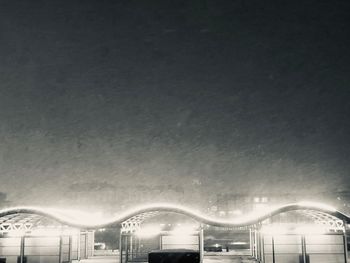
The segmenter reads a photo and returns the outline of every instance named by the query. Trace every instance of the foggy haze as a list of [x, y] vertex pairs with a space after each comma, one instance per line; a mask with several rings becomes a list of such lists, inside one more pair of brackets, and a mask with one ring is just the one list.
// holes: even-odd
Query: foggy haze
[[268, 3], [264, 1], [58, 1], [15, 1], [3, 1], [0, 5], [0, 172], [2, 181], [0, 191], [7, 193], [10, 200], [17, 204], [48, 198], [54, 203], [68, 192], [71, 185], [89, 182], [105, 183], [118, 187], [173, 185], [185, 188], [200, 187], [202, 194], [224, 192], [317, 193], [349, 189], [349, 117], [350, 111], [349, 78], [349, 18], [350, 5], [347, 1], [295, 3]]

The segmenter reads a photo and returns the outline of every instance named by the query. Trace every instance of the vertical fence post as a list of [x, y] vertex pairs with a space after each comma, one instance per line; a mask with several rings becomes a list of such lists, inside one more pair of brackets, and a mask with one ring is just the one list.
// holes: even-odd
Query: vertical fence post
[[347, 238], [347, 231], [346, 222], [344, 222], [344, 233], [343, 237], [344, 247], [344, 253], [345, 261], [343, 262], [347, 263], [348, 259], [348, 253]]
[[128, 262], [129, 250], [128, 242], [129, 238], [128, 234], [126, 234], [125, 236], [124, 234], [125, 242], [125, 263], [126, 263]]
[[72, 256], [72, 236], [70, 233], [69, 238], [69, 246], [68, 257], [68, 261], [71, 262]]
[[264, 240], [264, 236], [265, 235], [261, 234], [261, 260], [259, 261], [264, 262], [265, 262], [265, 247]]
[[89, 256], [88, 252], [89, 238], [89, 234], [90, 233], [86, 232], [85, 237], [85, 255], [87, 259]]
[[254, 231], [254, 235], [253, 239], [254, 238], [253, 242], [254, 250], [254, 256], [257, 260], [258, 258], [257, 243], [257, 230]]
[[133, 240], [133, 234], [130, 234], [130, 241], [129, 239], [130, 247], [130, 258], [132, 261], [134, 257], [133, 256], [133, 248], [134, 250], [133, 242], [134, 238]]
[[199, 246], [200, 258], [200, 262], [203, 263], [204, 255], [204, 233], [203, 226], [201, 223], [199, 233]]
[[119, 263], [123, 263], [122, 248], [122, 228], [120, 229], [119, 242], [119, 259], [120, 259]]
[[21, 236], [20, 251], [20, 263], [24, 263], [24, 259], [25, 245], [25, 236], [23, 236], [25, 235]]
[[59, 258], [58, 262], [61, 263], [62, 261], [62, 251], [63, 253], [62, 248], [63, 244], [62, 235], [60, 235], [59, 240]]
[[257, 231], [256, 238], [256, 254], [257, 254], [256, 256], [259, 261], [260, 261], [260, 249], [259, 245], [260, 241], [259, 243], [260, 237], [260, 233], [261, 235], [260, 231]]
[[275, 263], [275, 246], [274, 241], [274, 237], [272, 234], [272, 251], [273, 263]]
[[302, 241], [301, 239], [302, 243], [302, 258], [303, 262], [301, 263], [307, 263], [306, 254], [306, 248], [305, 235], [302, 235], [301, 237]]
[[81, 243], [80, 245], [81, 241], [81, 232], [79, 229], [79, 233], [77, 235], [77, 259], [80, 260], [81, 258], [81, 254], [80, 256], [81, 252], [80, 250], [81, 248]]

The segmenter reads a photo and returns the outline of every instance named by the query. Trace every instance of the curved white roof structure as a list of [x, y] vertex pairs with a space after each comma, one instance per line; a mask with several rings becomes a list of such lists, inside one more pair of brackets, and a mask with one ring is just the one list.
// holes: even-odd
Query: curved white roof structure
[[350, 224], [350, 217], [347, 215], [327, 205], [313, 202], [299, 202], [271, 208], [259, 213], [251, 213], [229, 220], [224, 220], [208, 216], [194, 209], [183, 206], [171, 204], [152, 204], [140, 206], [122, 213], [115, 217], [107, 219], [93, 214], [84, 213], [72, 210], [61, 210], [49, 208], [31, 207], [14, 207], [0, 210], [0, 224], [1, 218], [14, 219], [16, 214], [21, 216], [23, 222], [23, 215], [36, 215], [56, 221], [64, 225], [81, 228], [87, 228], [91, 229], [117, 225], [122, 223], [135, 217], [142, 217], [147, 218], [147, 215], [153, 215], [159, 212], [171, 212], [185, 215], [193, 219], [202, 223], [214, 226], [231, 227], [241, 227], [253, 225], [278, 214], [291, 211], [303, 211], [307, 212], [314, 211], [323, 213], [329, 215]]

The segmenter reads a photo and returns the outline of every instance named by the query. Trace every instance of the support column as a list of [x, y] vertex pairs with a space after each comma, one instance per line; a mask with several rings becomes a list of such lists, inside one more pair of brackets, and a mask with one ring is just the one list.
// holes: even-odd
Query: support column
[[131, 233], [129, 242], [130, 244], [130, 258], [132, 261], [133, 257], [133, 236]]
[[79, 233], [77, 235], [77, 258], [80, 262], [81, 258], [81, 254], [80, 256], [81, 252], [80, 254], [81, 250], [80, 252], [81, 248], [81, 231], [79, 231]]
[[128, 256], [129, 252], [128, 241], [129, 237], [128, 239], [129, 236], [127, 235], [124, 236], [125, 240], [125, 263], [129, 262], [128, 261]]
[[72, 235], [69, 235], [69, 247], [68, 258], [69, 262], [71, 262], [72, 256]]
[[275, 248], [274, 239], [274, 235], [272, 235], [272, 253], [273, 263], [275, 263]]
[[122, 248], [122, 228], [120, 229], [119, 244], [119, 259], [120, 259], [119, 263], [123, 263]]
[[163, 238], [162, 234], [160, 234], [159, 239], [159, 249], [162, 250], [163, 249], [162, 244], [163, 243], [162, 236]]
[[253, 256], [252, 241], [252, 231], [250, 227], [249, 232], [249, 237], [250, 251], [250, 255]]
[[264, 247], [265, 249], [264, 240], [264, 235], [262, 234], [260, 234], [261, 238], [261, 260], [259, 261], [264, 262], [265, 262], [265, 254]]
[[254, 254], [254, 258], [258, 259], [257, 240], [257, 231], [255, 228], [253, 239]]
[[204, 253], [204, 232], [202, 224], [200, 227], [199, 236], [199, 248], [200, 258], [200, 262], [203, 263]]
[[138, 237], [137, 240], [137, 255], [138, 257], [141, 256], [141, 237]]
[[344, 243], [344, 251], [345, 263], [349, 262], [348, 261], [348, 250], [347, 241], [348, 237], [347, 239], [348, 227], [347, 223], [344, 219], [343, 223], [344, 227], [344, 239], [343, 237]]
[[21, 236], [20, 252], [20, 263], [24, 263], [24, 259], [25, 245], [25, 236]]
[[347, 237], [345, 232], [343, 237], [344, 243], [344, 260], [345, 258], [344, 262], [347, 263], [348, 254], [347, 241]]
[[260, 257], [259, 261], [260, 259], [260, 262], [264, 262], [264, 239], [263, 239], [264, 237], [262, 233], [260, 231], [259, 236], [259, 246], [260, 252], [259, 252]]
[[302, 246], [302, 255], [303, 263], [306, 263], [307, 262], [306, 255], [306, 248], [305, 237], [303, 234], [301, 238], [302, 244], [301, 242]]
[[63, 244], [62, 235], [60, 235], [59, 244], [59, 261], [57, 262], [61, 263], [62, 261], [62, 248]]
[[254, 242], [253, 235], [254, 233], [252, 229], [250, 227], [249, 229], [249, 240], [250, 254], [253, 258], [254, 256]]
[[88, 252], [89, 239], [89, 235], [88, 232], [86, 232], [85, 237], [85, 255], [87, 259], [89, 257]]
[[260, 244], [260, 232], [258, 231], [257, 230], [255, 242], [256, 248], [256, 257], [259, 262], [261, 261]]

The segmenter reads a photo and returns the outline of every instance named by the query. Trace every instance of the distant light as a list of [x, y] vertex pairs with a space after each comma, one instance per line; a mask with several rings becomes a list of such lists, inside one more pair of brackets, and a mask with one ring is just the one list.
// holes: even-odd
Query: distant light
[[106, 244], [103, 242], [97, 242], [93, 244], [95, 245], [93, 246], [99, 246], [101, 250], [104, 250], [106, 248]]
[[233, 242], [230, 244], [235, 245], [245, 245], [248, 243], [246, 242]]
[[226, 214], [226, 212], [224, 211], [220, 211], [219, 214], [221, 216], [225, 216]]
[[237, 215], [242, 215], [242, 211], [238, 209], [233, 211], [232, 210], [232, 214]]
[[261, 202], [265, 203], [268, 202], [268, 197], [262, 197], [261, 200]]
[[254, 205], [254, 209], [259, 210], [263, 210], [269, 206], [265, 203], [257, 203]]

